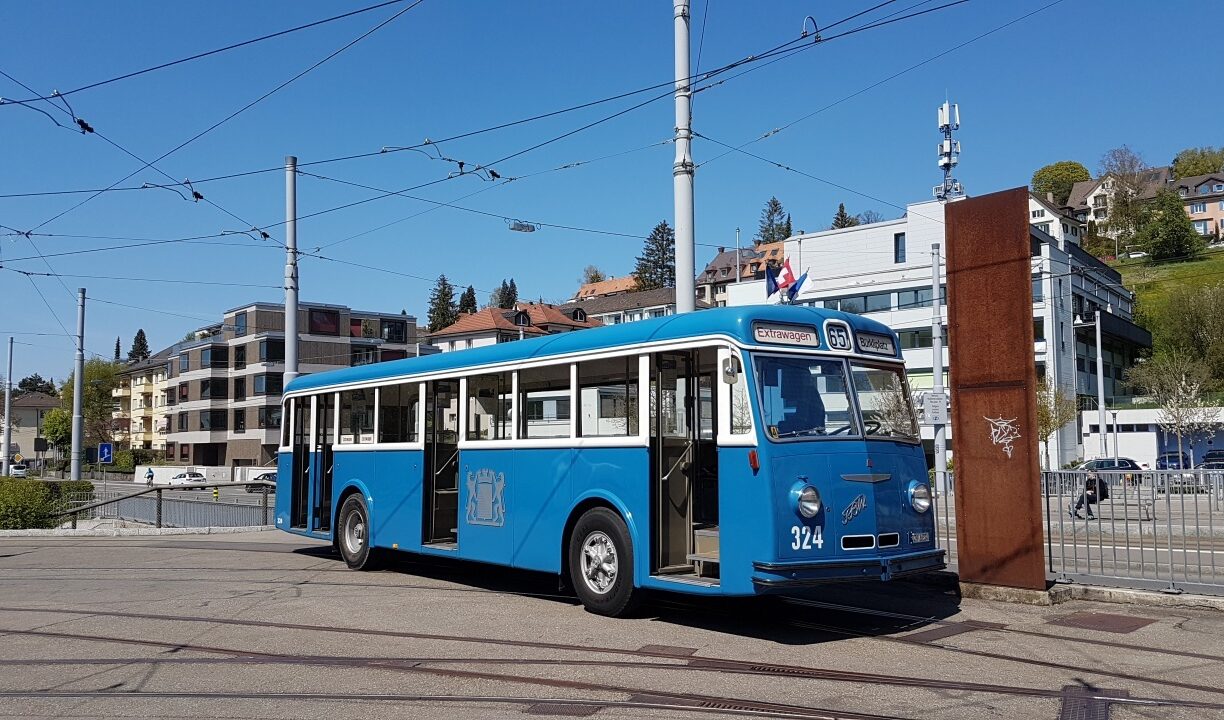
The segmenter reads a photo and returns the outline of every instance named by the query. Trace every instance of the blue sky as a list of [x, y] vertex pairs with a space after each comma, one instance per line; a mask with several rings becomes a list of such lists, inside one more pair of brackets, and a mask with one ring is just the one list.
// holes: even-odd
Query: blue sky
[[[698, 268], [741, 227], [747, 243], [769, 195], [780, 197], [798, 230], [826, 227], [841, 201], [852, 213], [871, 209], [893, 218], [907, 202], [926, 199], [937, 180], [935, 111], [946, 95], [961, 106], [963, 153], [958, 175], [971, 195], [1022, 185], [1044, 163], [1075, 158], [1094, 171], [1102, 152], [1126, 142], [1153, 164], [1166, 164], [1181, 147], [1224, 144], [1215, 132], [1224, 97], [1214, 90], [1210, 42], [1191, 43], [1187, 19], [1199, 27], [1224, 26], [1224, 4], [1066, 1], [837, 105], [754, 145], [750, 150], [863, 194], [857, 194], [738, 155], [698, 138], [696, 216]], [[425, 2], [276, 94], [156, 165], [175, 179], [201, 178], [279, 166], [288, 153], [305, 162], [441, 138], [667, 81], [673, 74], [671, 3]], [[642, 244], [637, 239], [546, 228], [532, 234], [510, 232], [503, 219], [443, 208], [374, 230], [437, 206], [392, 196], [299, 222], [299, 246], [339, 260], [394, 270], [426, 281], [306, 257], [301, 268], [302, 299], [424, 316], [432, 279], [444, 272], [459, 286], [475, 285], [482, 303], [503, 278], [514, 277], [523, 298], [562, 301], [572, 294], [583, 266], [592, 263], [617, 276], [629, 272]], [[7, 268], [85, 276], [32, 279], [67, 329], [75, 329], [75, 288], [85, 286], [93, 299], [87, 313], [86, 349], [109, 357], [119, 335], [125, 352], [139, 327], [157, 350], [248, 300], [280, 301], [283, 249], [241, 236], [50, 258], [50, 269], [24, 237], [0, 237], [0, 259]], [[41, 93], [67, 89], [364, 6], [362, 2], [71, 3], [7, 3], [0, 12], [5, 31], [0, 68]], [[644, 236], [660, 220], [672, 221], [672, 149], [673, 103], [667, 98], [494, 167], [502, 177], [524, 176], [576, 162], [634, 152], [501, 185], [466, 174], [413, 193], [502, 216]], [[829, 42], [697, 94], [693, 127], [711, 138], [737, 146], [1047, 4], [1050, 0], [976, 1]], [[146, 160], [158, 157], [352, 40], [399, 9], [391, 7], [73, 95], [73, 110], [108, 138]], [[0, 194], [107, 187], [141, 165], [100, 138], [60, 129], [42, 114], [11, 105], [0, 108]], [[33, 241], [47, 255], [130, 242], [66, 237], [183, 238], [245, 228], [219, 208], [154, 189], [107, 193], [39, 229]], [[824, 26], [875, 4], [868, 0], [756, 3], [694, 0], [694, 56], [707, 11], [700, 67], [707, 70], [796, 38], [806, 14]], [[67, 376], [74, 349], [26, 276], [0, 270], [0, 336], [20, 331], [16, 353], [14, 375]], [[488, 163], [638, 103], [645, 95], [441, 145], [441, 153], [471, 165]], [[205, 198], [283, 241], [284, 176], [273, 172], [198, 185]], [[305, 168], [325, 176], [395, 190], [444, 178], [455, 166], [413, 151]], [[83, 200], [82, 195], [0, 199], [0, 224], [25, 231]], [[297, 190], [301, 215], [372, 197], [376, 192], [302, 176]], [[943, 3], [902, 0], [832, 32], [915, 5], [918, 11]], [[106, 277], [243, 283], [237, 287], [115, 280]], [[0, 76], [0, 96], [21, 99], [30, 93]], [[148, 168], [123, 185], [167, 181]]]

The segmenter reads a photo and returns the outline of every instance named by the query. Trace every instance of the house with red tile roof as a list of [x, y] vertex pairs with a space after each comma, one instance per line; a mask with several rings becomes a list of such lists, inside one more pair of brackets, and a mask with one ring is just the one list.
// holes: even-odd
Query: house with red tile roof
[[459, 350], [557, 333], [585, 329], [602, 325], [599, 321], [588, 319], [587, 314], [582, 308], [562, 308], [548, 303], [518, 303], [514, 309], [487, 307], [475, 312], [461, 315], [458, 321], [429, 335], [430, 341], [444, 352]]

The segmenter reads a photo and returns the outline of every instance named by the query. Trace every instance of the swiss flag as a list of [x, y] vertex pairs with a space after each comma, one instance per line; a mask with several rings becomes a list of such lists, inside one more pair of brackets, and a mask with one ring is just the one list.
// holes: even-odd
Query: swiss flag
[[784, 260], [777, 276], [777, 286], [779, 290], [784, 290], [788, 288], [796, 282], [796, 278], [793, 272], [788, 258]]

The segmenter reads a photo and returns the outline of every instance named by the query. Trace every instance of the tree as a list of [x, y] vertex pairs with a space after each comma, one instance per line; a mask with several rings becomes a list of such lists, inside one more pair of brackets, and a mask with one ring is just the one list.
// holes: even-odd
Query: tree
[[1105, 152], [1100, 164], [1100, 177], [1109, 176], [1112, 183], [1109, 198], [1109, 213], [1106, 230], [1121, 241], [1126, 242], [1132, 238], [1142, 219], [1144, 209], [1140, 197], [1143, 190], [1144, 178], [1148, 167], [1142, 157], [1133, 151], [1127, 145]]
[[54, 396], [58, 395], [58, 391], [54, 384], [53, 380], [49, 380], [42, 378], [40, 374], [35, 373], [20, 380], [17, 387], [20, 392], [40, 392]]
[[675, 286], [675, 232], [665, 220], [656, 225], [644, 242], [642, 254], [636, 258], [636, 264], [634, 272], [637, 290], [645, 290]]
[[453, 324], [458, 320], [458, 313], [454, 297], [454, 287], [443, 273], [438, 278], [430, 296], [428, 314], [428, 329], [431, 333]]
[[62, 408], [51, 408], [44, 416], [42, 427], [42, 433], [50, 445], [61, 448], [67, 447], [71, 444], [72, 416], [70, 411]]
[[1073, 394], [1067, 392], [1062, 388], [1042, 378], [1037, 384], [1036, 395], [1038, 434], [1043, 447], [1044, 470], [1052, 469], [1049, 456], [1049, 439], [1062, 428], [1075, 420], [1078, 412], [1077, 402]]
[[461, 314], [476, 312], [478, 309], [475, 291], [473, 286], [469, 285], [465, 291], [461, 295], [458, 304], [457, 312]]
[[514, 279], [510, 278], [509, 283], [506, 289], [506, 293], [502, 296], [503, 307], [507, 309], [513, 309], [517, 305], [519, 298], [517, 287]]
[[1087, 252], [1098, 258], [1114, 255], [1115, 250], [1114, 240], [1101, 233], [1095, 221], [1090, 219], [1084, 233], [1081, 237], [1081, 247]]
[[580, 285], [584, 285], [593, 283], [600, 282], [606, 279], [606, 275], [596, 266], [592, 264], [585, 267], [580, 281]]
[[1183, 259], [1194, 259], [1205, 250], [1205, 241], [1195, 230], [1186, 213], [1180, 196], [1169, 188], [1159, 191], [1152, 207], [1146, 209], [1137, 228], [1134, 241], [1156, 260]]
[[790, 217], [784, 210], [782, 205], [776, 197], [771, 197], [766, 203], [761, 215], [758, 231], [754, 238], [754, 243], [757, 245], [785, 240], [791, 233]]
[[113, 360], [118, 363], [121, 359], [121, 344], [120, 339], [117, 335], [115, 343]]
[[140, 361], [147, 360], [151, 354], [145, 333], [143, 329], [138, 329], [128, 354], [128, 361]]
[[1032, 192], [1044, 197], [1046, 193], [1053, 193], [1055, 202], [1061, 205], [1066, 203], [1073, 187], [1076, 182], [1092, 180], [1088, 169], [1080, 163], [1075, 161], [1059, 161], [1040, 168], [1034, 172], [1031, 181]]
[[856, 226], [860, 223], [856, 217], [850, 215], [846, 211], [843, 203], [839, 203], [839, 208], [829, 229], [838, 229]]
[[885, 220], [884, 216], [880, 213], [874, 210], [869, 209], [860, 213], [855, 216], [858, 225], [863, 225], [881, 222]]
[[1171, 352], [1158, 354], [1147, 361], [1137, 365], [1126, 372], [1126, 380], [1129, 385], [1153, 397], [1161, 408], [1156, 420], [1166, 432], [1178, 437], [1178, 452], [1182, 452], [1184, 439], [1193, 440], [1194, 436], [1208, 432], [1214, 432], [1219, 410], [1208, 405], [1201, 392], [1208, 373], [1201, 362], [1182, 353]]
[[1183, 178], [1219, 172], [1224, 172], [1224, 148], [1218, 148], [1209, 146], [1194, 148], [1188, 148], [1178, 152], [1171, 164], [1174, 174], [1179, 178]]
[[[100, 442], [111, 442], [113, 433], [113, 424], [112, 413], [115, 407], [112, 391], [118, 386], [119, 379], [118, 374], [122, 368], [122, 364], [94, 357], [86, 361], [83, 383], [84, 396], [82, 400], [82, 409], [84, 429], [84, 445], [95, 445]], [[72, 407], [73, 399], [74, 376], [70, 374], [61, 389], [62, 403], [64, 407]]]
[[1210, 378], [1209, 389], [1217, 391], [1224, 390], [1224, 282], [1201, 287], [1185, 284], [1170, 290], [1163, 300], [1149, 310], [1145, 308], [1149, 327], [1153, 330], [1153, 344], [1158, 353], [1176, 353], [1198, 360], [1206, 366]]

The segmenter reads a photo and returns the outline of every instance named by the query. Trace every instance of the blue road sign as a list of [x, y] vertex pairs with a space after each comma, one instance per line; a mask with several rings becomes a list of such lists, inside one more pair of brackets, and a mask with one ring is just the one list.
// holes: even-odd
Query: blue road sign
[[98, 447], [98, 464], [113, 464], [113, 443], [100, 443]]

